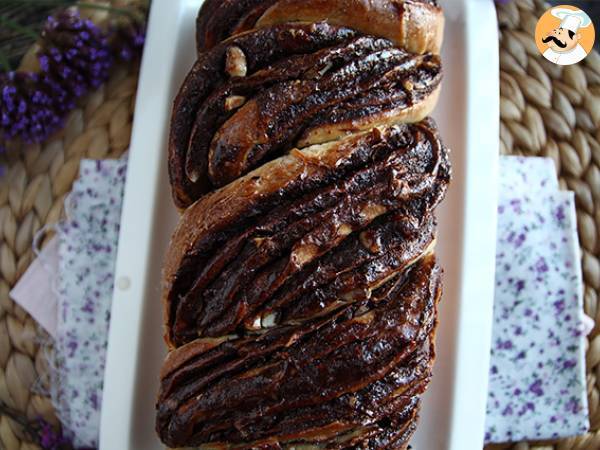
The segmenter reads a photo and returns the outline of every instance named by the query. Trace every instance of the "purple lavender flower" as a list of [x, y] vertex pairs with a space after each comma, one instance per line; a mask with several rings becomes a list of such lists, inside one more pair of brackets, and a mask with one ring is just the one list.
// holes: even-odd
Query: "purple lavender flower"
[[48, 18], [42, 32], [38, 57], [40, 68], [40, 73], [18, 72], [0, 74], [0, 137], [6, 140], [20, 139], [27, 143], [43, 141], [64, 124], [67, 113], [73, 109], [78, 99], [107, 80], [114, 59], [113, 54], [126, 61], [133, 59], [140, 55], [144, 44], [145, 26], [143, 22], [132, 20], [111, 29], [113, 34], [112, 45], [109, 44], [108, 35], [92, 22], [81, 18], [76, 11], [66, 10]]
[[46, 422], [42, 421], [40, 427], [40, 444], [43, 449], [52, 449], [57, 447], [59, 442], [60, 437], [58, 432], [56, 432], [52, 426]]
[[512, 199], [510, 202], [511, 207], [512, 205], [513, 211], [514, 212], [520, 214], [522, 213], [521, 202], [521, 200], [519, 199]]
[[120, 24], [113, 27], [113, 31], [111, 33], [111, 46], [113, 54], [118, 58], [124, 61], [131, 61], [141, 56], [145, 40], [145, 35], [146, 31], [144, 23], [134, 20], [130, 20], [124, 24]]
[[74, 108], [77, 99], [106, 80], [112, 62], [106, 38], [99, 29], [90, 21], [81, 19], [76, 13], [63, 12], [54, 17], [49, 17], [42, 33], [41, 49], [38, 54], [41, 73], [21, 72], [12, 72], [0, 75], [0, 130], [3, 138], [9, 140], [18, 138], [26, 142], [41, 142], [63, 125], [67, 113]]
[[517, 248], [521, 247], [526, 240], [526, 234], [524, 233], [520, 233], [516, 238], [514, 241], [514, 246]]
[[511, 340], [501, 341], [503, 340], [498, 340], [496, 343], [496, 348], [501, 350], [502, 349], [507, 350], [511, 350], [513, 347], [513, 343]]
[[6, 139], [20, 138], [26, 142], [38, 142], [44, 139], [62, 125], [64, 121], [64, 114], [67, 109], [72, 107], [73, 101], [61, 86], [43, 74], [24, 72], [12, 72], [5, 74], [0, 74], [0, 96], [2, 100], [0, 104], [0, 130]]
[[561, 299], [554, 302], [553, 303], [554, 308], [555, 310], [555, 314], [558, 315], [562, 314], [564, 311], [566, 306], [565, 301], [564, 299]]
[[517, 293], [518, 294], [522, 291], [524, 290], [525, 286], [525, 280], [518, 280], [515, 285]]
[[49, 17], [42, 32], [42, 40], [41, 49], [38, 54], [41, 70], [45, 74], [65, 86], [73, 98], [76, 99], [84, 95], [91, 89], [100, 86], [108, 77], [110, 68], [112, 64], [112, 57], [108, 43], [107, 37], [92, 21], [82, 19], [76, 12], [64, 11]]
[[565, 361], [564, 361], [563, 365], [563, 369], [571, 369], [577, 366], [577, 361], [573, 359]]
[[573, 414], [577, 414], [582, 408], [578, 400], [574, 397], [570, 397], [569, 401], [565, 404], [565, 410]]

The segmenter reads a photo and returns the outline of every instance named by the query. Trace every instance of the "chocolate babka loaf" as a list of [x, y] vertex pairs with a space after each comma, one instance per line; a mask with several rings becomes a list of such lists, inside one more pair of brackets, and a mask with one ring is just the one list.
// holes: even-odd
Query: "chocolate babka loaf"
[[451, 177], [448, 153], [429, 114], [437, 101], [442, 75], [439, 54], [443, 17], [434, 0], [219, 0], [206, 0], [197, 20], [198, 58], [182, 86], [174, 104], [169, 150], [169, 168], [174, 200], [183, 213], [165, 260], [163, 293], [166, 342], [170, 352], [162, 369], [156, 425], [161, 440], [171, 447], [194, 447], [210, 449], [405, 449], [416, 427], [420, 398], [432, 375], [437, 304], [441, 294], [441, 272], [435, 259], [436, 223], [434, 210], [443, 199]]

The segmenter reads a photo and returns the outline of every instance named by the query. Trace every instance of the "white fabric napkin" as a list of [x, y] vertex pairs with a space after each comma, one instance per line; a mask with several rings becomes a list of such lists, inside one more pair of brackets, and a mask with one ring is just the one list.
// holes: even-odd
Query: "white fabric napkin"
[[74, 183], [73, 190], [65, 204], [68, 219], [58, 226], [58, 274], [56, 281], [58, 299], [56, 337], [54, 344], [55, 364], [51, 381], [53, 402], [63, 425], [72, 437], [75, 447], [98, 447], [102, 391], [114, 278], [114, 274], [122, 200], [126, 171], [126, 158], [118, 160], [82, 160], [80, 168], [80, 178]]
[[486, 442], [504, 442], [534, 439], [552, 439], [585, 433], [589, 427], [585, 376], [583, 288], [573, 192], [559, 192], [553, 161], [543, 158], [501, 157], [500, 182], [493, 334], [486, 427]]
[[10, 293], [10, 297], [30, 314], [49, 334], [52, 338], [56, 338], [57, 316], [57, 297], [54, 288], [54, 279], [58, 265], [58, 238], [53, 238], [42, 250], [38, 250], [35, 243], [34, 248], [38, 256], [31, 264]]

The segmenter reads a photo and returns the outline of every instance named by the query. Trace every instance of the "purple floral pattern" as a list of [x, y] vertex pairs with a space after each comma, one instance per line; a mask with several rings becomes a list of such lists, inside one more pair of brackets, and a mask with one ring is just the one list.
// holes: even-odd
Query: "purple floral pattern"
[[59, 244], [59, 264], [57, 281], [58, 309], [57, 338], [55, 342], [55, 366], [52, 397], [63, 425], [72, 437], [75, 447], [97, 447], [100, 418], [100, 412], [110, 310], [111, 305], [123, 190], [126, 171], [126, 159], [97, 161], [85, 160], [81, 163], [80, 176], [65, 204], [68, 219], [58, 226]]
[[573, 192], [559, 192], [553, 164], [541, 158], [503, 157], [501, 163], [496, 269], [496, 284], [492, 349], [486, 427], [486, 442], [505, 442], [529, 439], [550, 439], [581, 434], [589, 429], [584, 360], [582, 281]]
[[503, 156], [500, 163], [501, 169], [501, 184], [502, 188], [508, 190], [521, 187], [525, 188], [530, 192], [539, 192], [543, 191], [554, 192], [559, 190], [558, 180], [556, 176], [556, 169], [552, 158], [512, 156]]

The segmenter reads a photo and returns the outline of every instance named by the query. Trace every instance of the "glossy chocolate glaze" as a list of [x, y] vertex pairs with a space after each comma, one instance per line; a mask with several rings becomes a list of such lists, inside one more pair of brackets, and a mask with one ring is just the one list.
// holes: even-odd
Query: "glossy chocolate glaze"
[[[368, 118], [383, 111], [407, 109], [427, 96], [438, 86], [441, 79], [439, 59], [431, 55], [415, 56], [394, 48], [387, 48], [363, 55], [352, 50], [346, 54], [353, 59], [348, 61], [328, 55], [313, 62], [314, 70], [292, 79], [261, 88], [256, 93], [246, 92], [247, 102], [213, 133], [209, 155], [209, 175], [213, 186], [222, 186], [240, 177], [265, 161], [279, 155], [295, 146], [298, 137], [316, 127], [348, 121], [348, 128], [352, 129], [351, 122], [359, 118]], [[198, 150], [192, 143], [187, 158]], [[419, 89], [414, 88], [417, 79], [420, 80]], [[187, 167], [196, 167], [197, 160]]]
[[[312, 31], [298, 24], [282, 26], [280, 33], [291, 35], [307, 33], [323, 35], [297, 47], [286, 55], [269, 55], [256, 62], [256, 49], [249, 52], [246, 76], [229, 77], [217, 62], [224, 59], [228, 48], [248, 49], [256, 41], [264, 42], [265, 29], [237, 37], [201, 56], [184, 83], [175, 103], [171, 133], [169, 167], [174, 197], [178, 206], [187, 206], [210, 190], [228, 183], [296, 146], [337, 139], [336, 134], [377, 125], [380, 120], [390, 120], [412, 107], [426, 101], [440, 85], [441, 71], [439, 57], [432, 55], [414, 55], [393, 47], [388, 40], [369, 37], [348, 37], [350, 33], [320, 23]], [[315, 49], [317, 39], [324, 48]], [[271, 45], [279, 45], [278, 39], [272, 39]], [[343, 40], [342, 44], [330, 45], [335, 41]]]
[[[344, 44], [327, 48], [310, 53], [290, 56], [282, 59], [245, 77], [232, 78], [209, 95], [199, 106], [191, 134], [186, 157], [186, 174], [190, 175], [198, 167], [205, 166], [213, 136], [230, 117], [236, 113], [237, 108], [233, 110], [227, 110], [226, 99], [232, 96], [239, 96], [244, 98], [246, 103], [264, 90], [286, 83], [293, 82], [298, 79], [315, 79], [320, 76], [320, 70], [335, 62], [340, 66], [349, 63], [353, 59], [380, 50], [391, 47], [387, 41], [361, 38], [356, 38]], [[207, 176], [205, 171], [202, 176]]]
[[[297, 296], [290, 296], [291, 291], [299, 293], [317, 288], [344, 271], [349, 271], [360, 261], [366, 264], [369, 260], [384, 257], [378, 264], [389, 268], [401, 261], [409, 262], [433, 242], [433, 223], [428, 216], [443, 197], [449, 178], [447, 154], [438, 137], [432, 121], [428, 120], [418, 124], [396, 126], [366, 135], [355, 145], [352, 157], [340, 162], [320, 179], [298, 180], [285, 190], [248, 206], [247, 210], [238, 217], [230, 217], [227, 226], [204, 234], [182, 261], [168, 294], [169, 312], [167, 326], [171, 339], [179, 345], [199, 336], [218, 336], [239, 331], [243, 324], [249, 329], [256, 318], [274, 312], [293, 320], [304, 316], [300, 310], [289, 310], [283, 305], [293, 305]], [[337, 282], [340, 286], [329, 286], [330, 301], [319, 299], [323, 310], [339, 294], [346, 294], [354, 289], [368, 289], [368, 283], [362, 287], [356, 278], [344, 289], [341, 277]], [[395, 246], [401, 246], [401, 255], [391, 251]], [[377, 283], [376, 270], [370, 283]], [[380, 278], [390, 274], [381, 270]], [[360, 269], [362, 275], [367, 269], [366, 265]]]
[[[360, 443], [370, 442], [369, 448], [386, 448], [417, 414], [418, 402], [416, 395], [423, 391], [431, 374], [431, 341], [435, 323], [435, 311], [440, 292], [440, 272], [432, 255], [420, 259], [404, 273], [375, 290], [370, 299], [347, 305], [327, 319], [316, 319], [302, 324], [277, 327], [257, 337], [238, 338], [207, 349], [201, 344], [192, 343], [175, 351], [174, 364], [167, 366], [162, 377], [157, 426], [159, 433], [167, 444], [173, 446], [219, 443], [225, 448], [254, 448], [262, 442], [276, 441], [285, 445], [292, 443], [330, 442], [333, 448], [349, 448]], [[356, 433], [342, 446], [335, 440], [352, 433]]]
[[[203, 194], [211, 189], [208, 179], [201, 177], [194, 181], [190, 180], [184, 169], [191, 135], [197, 114], [206, 98], [216, 89], [231, 78], [224, 70], [227, 51], [233, 44], [245, 53], [248, 73], [254, 73], [280, 60], [295, 55], [310, 53], [348, 41], [356, 36], [356, 32], [342, 27], [334, 27], [324, 23], [317, 24], [286, 24], [238, 36], [220, 44], [207, 54], [201, 55], [188, 74], [174, 102], [169, 142], [169, 171], [175, 203], [181, 207], [188, 206]], [[205, 166], [197, 168], [199, 173], [207, 173], [208, 159], [198, 161]]]

